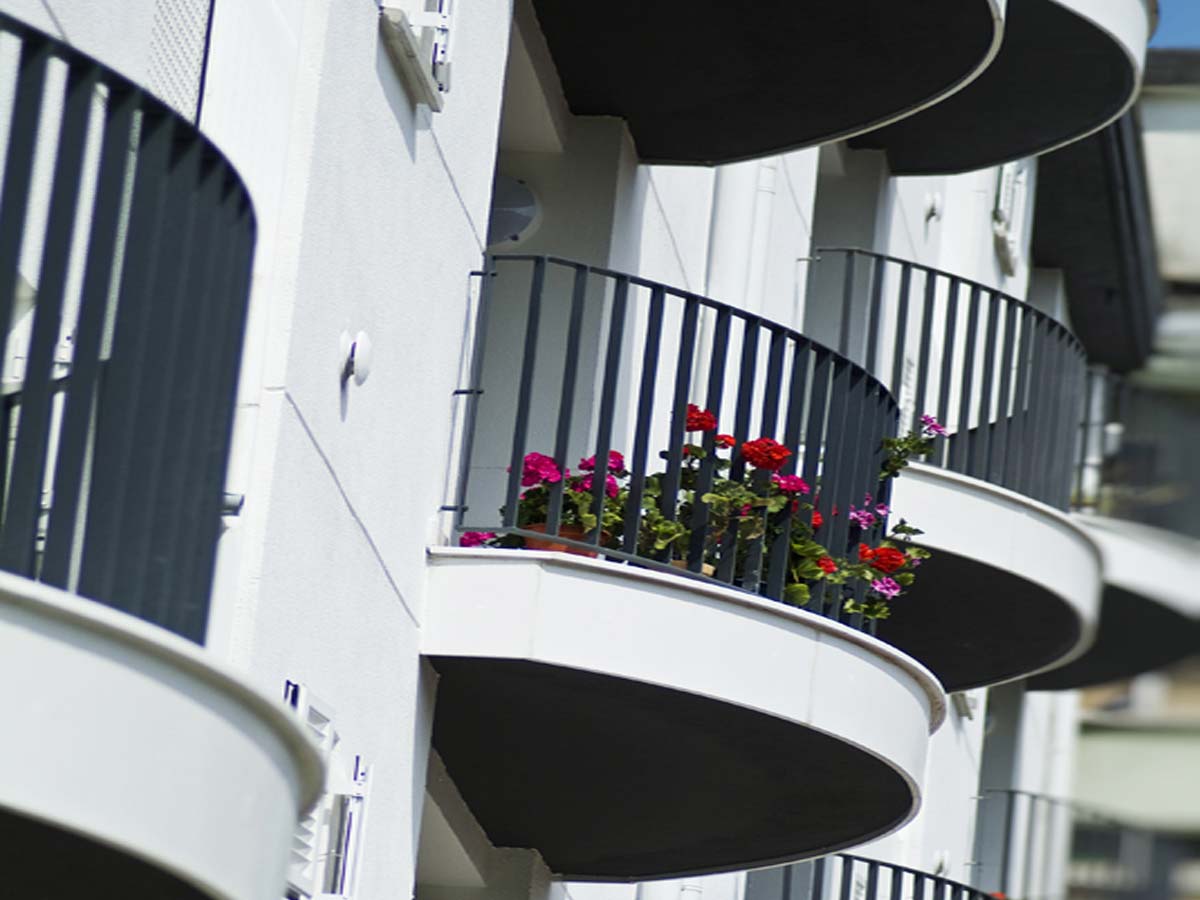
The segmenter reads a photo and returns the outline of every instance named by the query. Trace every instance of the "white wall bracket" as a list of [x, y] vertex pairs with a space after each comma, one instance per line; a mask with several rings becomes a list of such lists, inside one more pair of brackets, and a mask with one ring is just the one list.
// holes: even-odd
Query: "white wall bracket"
[[[385, 5], [380, 8], [380, 32], [389, 57], [401, 80], [415, 102], [425, 104], [434, 112], [440, 112], [444, 108], [445, 95], [449, 90], [448, 42], [450, 22], [449, 11], [410, 14], [401, 9]], [[418, 35], [417, 29], [426, 30], [432, 35], [432, 39], [424, 39]]]

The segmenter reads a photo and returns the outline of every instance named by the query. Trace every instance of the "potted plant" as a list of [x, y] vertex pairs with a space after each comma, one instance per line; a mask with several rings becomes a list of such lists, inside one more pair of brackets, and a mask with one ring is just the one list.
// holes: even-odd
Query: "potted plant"
[[[683, 567], [698, 559], [701, 574], [714, 575], [721, 559], [732, 559], [732, 570], [744, 588], [759, 589], [771, 576], [772, 554], [763, 551], [785, 532], [789, 535], [782, 601], [798, 606], [807, 606], [817, 585], [838, 591], [846, 611], [872, 620], [890, 616], [890, 602], [910, 586], [928, 552], [911, 542], [921, 532], [902, 519], [886, 538], [869, 543], [867, 539], [892, 511], [867, 493], [846, 512], [855, 545], [849, 553], [835, 554], [816, 538], [824, 522], [810, 499], [813, 490], [798, 474], [781, 474], [794, 452], [768, 436], [740, 443], [728, 434], [712, 434], [711, 481], [701, 494], [702, 467], [710, 452], [701, 444], [687, 442], [681, 449], [679, 487], [674, 497], [664, 497], [666, 472], [653, 473], [644, 478], [642, 506], [634, 523], [625, 521], [629, 474], [622, 454], [611, 450], [606, 468], [603, 503], [597, 512], [594, 501], [595, 458], [580, 459], [579, 473], [573, 475], [544, 453], [530, 453], [524, 459], [516, 524], [525, 531], [544, 531], [554, 490], [562, 486], [559, 536], [580, 542], [600, 527], [600, 546], [615, 549], [628, 528], [637, 528], [637, 555]], [[879, 479], [896, 478], [912, 458], [928, 454], [946, 430], [931, 416], [923, 416], [921, 429], [883, 442], [887, 452]], [[597, 555], [553, 540], [470, 531], [462, 536], [461, 545], [515, 546]], [[691, 434], [718, 431], [714, 414], [689, 403], [685, 430]], [[736, 480], [728, 475], [735, 459], [744, 464], [745, 477]]]

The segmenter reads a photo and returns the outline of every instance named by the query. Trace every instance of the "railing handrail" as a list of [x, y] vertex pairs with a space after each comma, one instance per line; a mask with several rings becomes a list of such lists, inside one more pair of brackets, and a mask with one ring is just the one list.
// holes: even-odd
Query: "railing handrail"
[[50, 47], [50, 55], [70, 65], [93, 67], [103, 73], [102, 81], [107, 85], [136, 93], [174, 119], [176, 128], [182, 127], [190, 130], [196, 139], [204, 143], [207, 152], [216, 156], [238, 179], [246, 193], [251, 219], [256, 220], [252, 201], [249, 190], [224, 152], [200, 129], [198, 124], [185, 117], [156, 93], [67, 41], [19, 19], [6, 12], [0, 11], [0, 32], [6, 32], [44, 42]]
[[931, 265], [904, 258], [869, 250], [863, 248], [831, 246], [814, 248], [813, 253], [818, 255], [822, 252], [852, 254], [891, 262], [917, 270], [955, 281], [968, 287], [985, 291], [1031, 314], [1042, 321], [1046, 321], [1068, 336], [1074, 347], [1084, 350], [1082, 342], [1069, 327], [1054, 317], [1030, 303], [993, 286]]
[[629, 284], [652, 289], [659, 288], [672, 295], [697, 301], [700, 305], [718, 312], [726, 312], [746, 322], [755, 321], [772, 330], [817, 349], [828, 353], [852, 366], [881, 390], [895, 399], [890, 389], [865, 366], [837, 350], [806, 335], [797, 329], [753, 312], [690, 290], [680, 288], [633, 274], [556, 255], [540, 254], [492, 253], [486, 256], [492, 260], [535, 262], [539, 260], [582, 270], [605, 277], [625, 279]]

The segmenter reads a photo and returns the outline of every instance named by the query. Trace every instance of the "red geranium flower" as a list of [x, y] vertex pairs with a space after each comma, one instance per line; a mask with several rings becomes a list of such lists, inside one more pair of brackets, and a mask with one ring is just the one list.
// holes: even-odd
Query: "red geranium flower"
[[814, 530], [819, 529], [823, 524], [823, 517], [819, 511], [814, 509], [812, 514], [811, 525]]
[[714, 438], [714, 445], [720, 448], [730, 448], [736, 445], [736, 439], [733, 435], [727, 434], [717, 434]]
[[689, 432], [700, 431], [711, 431], [716, 429], [717, 425], [716, 417], [712, 412], [700, 408], [694, 404], [688, 404], [685, 430]]
[[742, 446], [742, 457], [749, 463], [757, 468], [771, 470], [776, 470], [782, 467], [792, 455], [792, 451], [788, 449], [770, 437], [762, 437], [753, 441], [745, 442]]
[[880, 547], [873, 552], [872, 567], [886, 574], [891, 574], [904, 567], [908, 561], [907, 556], [901, 551], [891, 547]]
[[822, 556], [817, 560], [817, 564], [826, 574], [832, 574], [837, 571], [837, 564], [830, 556]]
[[860, 562], [866, 562], [874, 559], [877, 551], [871, 548], [866, 543], [860, 543], [858, 550]]

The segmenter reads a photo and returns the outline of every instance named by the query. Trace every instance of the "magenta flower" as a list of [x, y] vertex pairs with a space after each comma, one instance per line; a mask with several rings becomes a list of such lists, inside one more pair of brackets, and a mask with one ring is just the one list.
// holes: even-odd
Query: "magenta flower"
[[886, 517], [890, 512], [890, 508], [885, 504], [880, 504], [876, 506], [874, 511], [877, 516], [881, 518]]
[[874, 513], [867, 509], [856, 509], [852, 507], [851, 511], [848, 516], [851, 522], [866, 530], [875, 524], [876, 518]]
[[[613, 450], [609, 452], [608, 470], [611, 472], [624, 472], [626, 468], [624, 457], [620, 452]], [[595, 455], [580, 459], [579, 468], [586, 471], [591, 471], [595, 469]]]
[[888, 599], [892, 599], [901, 593], [901, 586], [893, 579], [889, 577], [885, 577], [872, 581], [870, 586], [873, 591]]
[[[578, 492], [590, 492], [593, 488], [592, 474], [589, 474], [580, 478], [578, 482], [574, 485], [572, 489]], [[606, 475], [605, 493], [610, 497], [617, 497], [619, 490], [619, 486], [613, 475]]]
[[946, 428], [938, 422], [934, 416], [927, 414], [921, 415], [922, 430], [929, 436], [945, 436], [949, 433]]
[[461, 547], [474, 547], [482, 545], [495, 538], [496, 534], [492, 532], [466, 532], [461, 535], [459, 543]]
[[776, 474], [772, 474], [772, 480], [784, 493], [793, 494], [807, 494], [810, 490], [809, 486], [800, 476], [794, 475], [789, 475], [783, 476]]
[[563, 475], [553, 458], [537, 452], [531, 452], [525, 456], [521, 482], [521, 486], [528, 487], [543, 484], [552, 484], [560, 481]]

